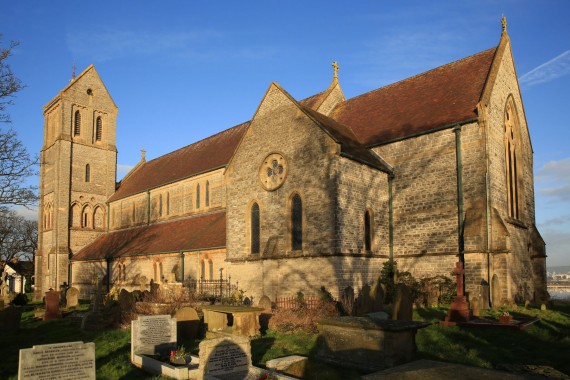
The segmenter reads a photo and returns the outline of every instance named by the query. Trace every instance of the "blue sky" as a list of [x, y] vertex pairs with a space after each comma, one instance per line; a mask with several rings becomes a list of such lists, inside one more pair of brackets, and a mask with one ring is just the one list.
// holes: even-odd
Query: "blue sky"
[[528, 123], [533, 140], [537, 224], [547, 243], [548, 265], [570, 265], [570, 148], [570, 121], [565, 112], [570, 105], [570, 4], [567, 0], [387, 1], [313, 1], [263, 2], [117, 1], [91, 2], [67, 1], [48, 2], [10, 1], [2, 6], [0, 29], [5, 47], [9, 40], [19, 40], [20, 44], [9, 61], [14, 72], [28, 86], [15, 97], [15, 105], [9, 108], [14, 128], [30, 151], [37, 152], [41, 149], [43, 124], [42, 107], [69, 82], [74, 62], [78, 73], [93, 63], [119, 107], [117, 139], [119, 176], [139, 161], [141, 148], [146, 149], [149, 160], [250, 119], [270, 83], [276, 81], [298, 99], [320, 92], [329, 85], [332, 76], [331, 61], [339, 61], [340, 84], [348, 98], [498, 45], [501, 15], [506, 15]]

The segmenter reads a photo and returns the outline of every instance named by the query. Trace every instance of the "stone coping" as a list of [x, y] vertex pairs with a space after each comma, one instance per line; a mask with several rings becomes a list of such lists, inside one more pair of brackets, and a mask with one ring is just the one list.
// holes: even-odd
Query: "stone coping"
[[206, 310], [225, 313], [236, 313], [257, 312], [261, 312], [265, 310], [264, 308], [254, 307], [241, 306], [219, 305], [209, 305], [207, 306], [202, 306], [202, 310]]
[[344, 316], [342, 317], [337, 317], [325, 318], [319, 321], [317, 325], [331, 325], [355, 329], [379, 330], [386, 331], [401, 331], [424, 328], [432, 324], [431, 322], [408, 321], [372, 319], [368, 317], [356, 317]]

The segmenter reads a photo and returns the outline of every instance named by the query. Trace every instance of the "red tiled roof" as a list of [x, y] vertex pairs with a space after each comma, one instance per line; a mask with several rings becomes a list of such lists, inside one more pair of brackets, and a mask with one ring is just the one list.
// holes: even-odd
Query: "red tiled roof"
[[239, 125], [155, 159], [144, 163], [121, 182], [117, 190], [108, 201], [112, 201], [135, 194], [200, 173], [224, 166], [228, 163], [248, 126], [250, 122], [246, 122]]
[[144, 254], [174, 252], [225, 247], [226, 243], [226, 216], [225, 211], [211, 214], [187, 218], [169, 222], [160, 223], [110, 232], [100, 237], [73, 256], [73, 261], [100, 260], [110, 257], [118, 257]]
[[477, 117], [476, 108], [481, 96], [493, 59], [496, 49], [493, 48], [463, 59], [356, 97], [345, 101], [336, 106], [330, 117], [352, 128], [359, 141], [366, 146], [374, 146], [389, 141], [425, 132], [458, 122], [469, 120]]

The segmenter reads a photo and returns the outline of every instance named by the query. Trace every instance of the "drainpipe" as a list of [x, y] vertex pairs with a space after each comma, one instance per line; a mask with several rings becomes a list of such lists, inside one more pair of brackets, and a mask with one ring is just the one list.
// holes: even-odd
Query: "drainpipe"
[[180, 260], [180, 269], [181, 273], [180, 274], [180, 279], [181, 283], [184, 283], [184, 260], [185, 256], [183, 251], [180, 251], [180, 256], [179, 254]]
[[[457, 192], [458, 221], [458, 254], [459, 260], [465, 269], [464, 247], [463, 232], [463, 192], [462, 169], [461, 133], [461, 126], [457, 125], [454, 129], [455, 135], [456, 150]], [[465, 294], [466, 281], [465, 280], [465, 274], [463, 274], [463, 294]]]
[[392, 193], [394, 176], [393, 172], [388, 175], [388, 185], [389, 207], [389, 259], [392, 265], [394, 261], [393, 242], [393, 191]]
[[110, 291], [111, 285], [111, 263], [112, 259], [109, 257], [106, 258], [107, 268], [107, 293], [111, 292]]
[[72, 264], [71, 257], [68, 262], [68, 286], [71, 287], [72, 285]]
[[151, 224], [150, 223], [151, 210], [150, 201], [150, 190], [147, 190], [147, 225]]
[[107, 210], [107, 219], [106, 228], [106, 232], [109, 232], [110, 230], [110, 206], [109, 202], [106, 202]]

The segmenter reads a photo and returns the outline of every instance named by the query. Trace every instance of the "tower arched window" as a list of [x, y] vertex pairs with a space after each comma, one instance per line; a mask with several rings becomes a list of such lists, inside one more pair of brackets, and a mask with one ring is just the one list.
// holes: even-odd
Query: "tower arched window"
[[95, 137], [96, 141], [101, 141], [102, 139], [102, 131], [103, 127], [102, 123], [102, 119], [99, 115], [96, 119], [96, 130]]
[[200, 184], [197, 184], [196, 189], [196, 209], [199, 209], [200, 207]]
[[85, 182], [90, 182], [91, 178], [91, 175], [90, 164], [86, 164], [85, 169]]
[[210, 202], [209, 195], [210, 197], [209, 186], [209, 181], [206, 181], [205, 192], [205, 207], [209, 207], [210, 206]]
[[299, 194], [295, 194], [291, 200], [291, 246], [292, 250], [302, 250], [302, 237], [303, 233], [302, 216], [302, 202], [301, 198]]
[[519, 131], [518, 124], [518, 120], [514, 103], [510, 97], [505, 108], [504, 123], [505, 163], [506, 177], [507, 203], [508, 215], [515, 219], [519, 219], [520, 203], [520, 197], [519, 174], [517, 159], [518, 153], [518, 138], [517, 134]]
[[74, 116], [74, 136], [76, 136], [80, 135], [81, 129], [81, 114], [79, 110], [76, 110]]
[[251, 207], [250, 223], [251, 223], [250, 227], [251, 243], [251, 254], [260, 254], [260, 211], [258, 203], [254, 203]]
[[364, 219], [364, 233], [365, 251], [370, 252], [372, 249], [372, 236], [371, 217], [370, 213], [368, 210], [365, 212]]

